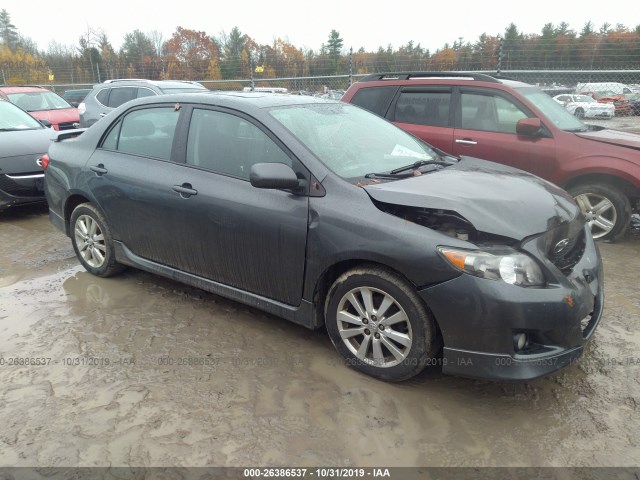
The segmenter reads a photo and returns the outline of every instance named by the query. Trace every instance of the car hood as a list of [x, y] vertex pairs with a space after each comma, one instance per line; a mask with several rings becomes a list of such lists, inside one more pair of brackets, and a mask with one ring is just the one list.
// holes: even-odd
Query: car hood
[[614, 145], [618, 145], [639, 150], [640, 150], [640, 135], [629, 132], [619, 131], [607, 129], [600, 130], [596, 130], [587, 132], [574, 133], [578, 136], [586, 139]]
[[30, 115], [39, 120], [45, 119], [51, 122], [52, 124], [57, 125], [61, 123], [74, 122], [79, 122], [79, 114], [77, 108], [67, 108], [65, 109], [49, 110], [37, 111], [29, 112]]
[[364, 186], [365, 191], [377, 202], [413, 207], [454, 211], [465, 218], [479, 231], [511, 238], [519, 241], [529, 236], [545, 232], [574, 219], [579, 213], [579, 209], [571, 197], [562, 189], [538, 177], [523, 171], [491, 162], [463, 156], [459, 163], [439, 171], [401, 180]]

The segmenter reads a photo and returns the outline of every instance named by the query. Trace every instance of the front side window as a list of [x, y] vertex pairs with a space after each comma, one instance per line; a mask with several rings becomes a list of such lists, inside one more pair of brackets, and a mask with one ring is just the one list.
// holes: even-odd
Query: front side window
[[166, 160], [170, 159], [176, 126], [180, 113], [173, 107], [148, 108], [134, 111], [128, 114], [113, 127], [102, 144], [102, 148], [115, 150], [125, 153], [153, 157]]
[[385, 172], [423, 160], [437, 159], [438, 155], [425, 143], [410, 135], [391, 123], [367, 111], [348, 104], [318, 103], [272, 108], [269, 114], [284, 126], [322, 162], [332, 171], [343, 178], [359, 178], [373, 172]]
[[257, 163], [282, 163], [292, 166], [292, 160], [271, 138], [255, 125], [238, 116], [223, 112], [200, 109], [194, 109], [191, 120], [187, 144], [187, 150], [186, 163], [216, 172], [245, 179], [249, 179], [251, 167]]
[[451, 94], [450, 92], [417, 92], [407, 91], [401, 93], [396, 106], [395, 117], [396, 122], [433, 126], [448, 126], [449, 122], [449, 109]]
[[[527, 118], [527, 114], [523, 111], [514, 103], [504, 97], [490, 94], [462, 93], [461, 98], [461, 128], [465, 129], [506, 133], [516, 133], [517, 122], [523, 118]], [[556, 101], [552, 102], [559, 106]]]
[[529, 86], [524, 87], [515, 87], [517, 91], [543, 113], [547, 120], [549, 120], [556, 128], [567, 131], [587, 131], [588, 127], [549, 96], [537, 87]]

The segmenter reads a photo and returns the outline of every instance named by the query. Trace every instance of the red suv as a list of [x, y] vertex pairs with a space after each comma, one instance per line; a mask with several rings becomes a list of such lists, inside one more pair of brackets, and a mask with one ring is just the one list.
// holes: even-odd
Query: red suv
[[41, 87], [23, 86], [16, 86], [12, 87], [6, 86], [0, 88], [0, 97], [10, 101], [29, 113], [30, 115], [38, 120], [49, 122], [55, 130], [65, 130], [79, 128], [79, 114], [77, 108], [73, 107], [58, 95], [51, 91]]
[[378, 114], [441, 150], [457, 156], [472, 156], [512, 166], [533, 173], [566, 189], [576, 200], [590, 225], [594, 238], [612, 240], [624, 233], [629, 223], [633, 208], [637, 208], [640, 201], [640, 135], [587, 125], [570, 114], [547, 94], [536, 87], [520, 82], [495, 78], [487, 75], [452, 72], [406, 72], [369, 75], [350, 87], [342, 99]]

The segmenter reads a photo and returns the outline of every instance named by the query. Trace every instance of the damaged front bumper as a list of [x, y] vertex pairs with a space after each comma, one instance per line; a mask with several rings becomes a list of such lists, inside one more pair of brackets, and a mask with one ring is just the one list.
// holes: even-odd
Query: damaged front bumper
[[[484, 279], [465, 274], [441, 284], [422, 289], [418, 292], [432, 311], [441, 330], [444, 344], [442, 364], [444, 373], [470, 377], [500, 380], [527, 380], [546, 375], [571, 364], [581, 355], [584, 347], [594, 332], [601, 318], [604, 303], [602, 266], [599, 253], [586, 226], [585, 231], [584, 250], [579, 261], [569, 271], [561, 272], [542, 252], [548, 239], [538, 238], [524, 244], [522, 248], [540, 261], [548, 281], [544, 288], [524, 288], [498, 281]], [[524, 333], [527, 343], [520, 349], [515, 339]]]

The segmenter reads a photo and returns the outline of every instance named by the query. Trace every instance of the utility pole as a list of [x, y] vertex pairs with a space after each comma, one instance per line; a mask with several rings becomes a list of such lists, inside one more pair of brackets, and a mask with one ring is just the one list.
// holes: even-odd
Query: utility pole
[[350, 47], [349, 56], [349, 85], [351, 86], [353, 82], [353, 49], [354, 48]]
[[497, 68], [497, 76], [500, 76], [502, 67], [503, 55], [504, 42], [504, 38], [500, 37]]

